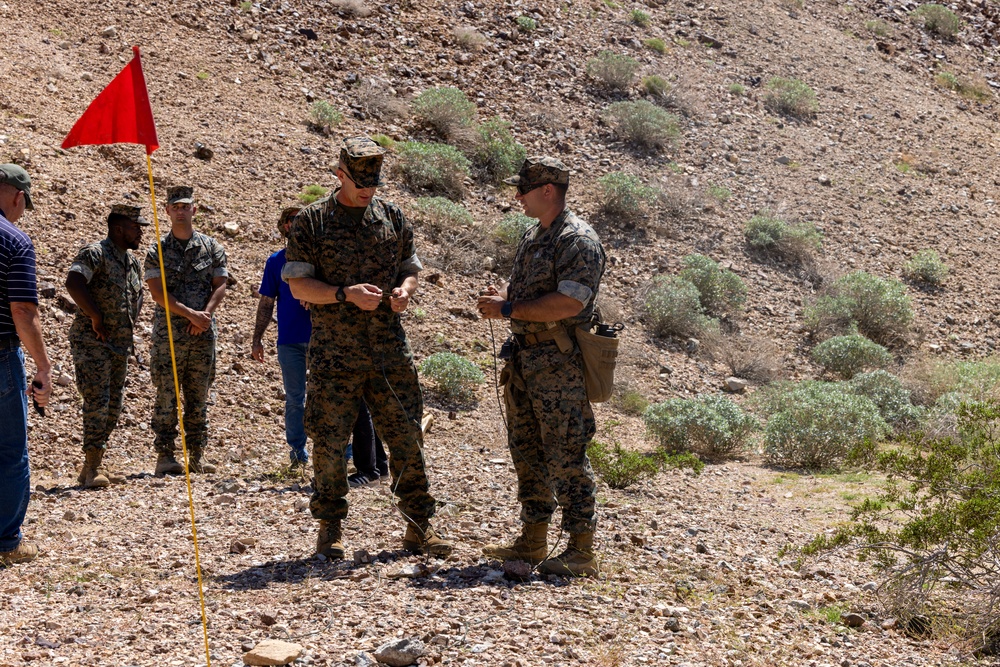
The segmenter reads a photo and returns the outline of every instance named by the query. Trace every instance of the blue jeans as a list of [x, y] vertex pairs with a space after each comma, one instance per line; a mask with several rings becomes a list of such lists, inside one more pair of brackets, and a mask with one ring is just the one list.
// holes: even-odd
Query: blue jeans
[[285, 423], [286, 439], [290, 449], [290, 459], [294, 462], [308, 462], [308, 454], [306, 450], [306, 436], [304, 426], [304, 409], [306, 397], [306, 376], [308, 343], [300, 344], [286, 344], [277, 346], [277, 356], [282, 375], [285, 394]]
[[24, 519], [30, 495], [28, 450], [27, 443], [27, 408], [26, 381], [23, 352], [17, 347], [11, 349], [3, 345], [0, 349], [0, 425], [0, 481], [0, 552], [12, 551], [18, 547], [22, 537], [20, 529]]

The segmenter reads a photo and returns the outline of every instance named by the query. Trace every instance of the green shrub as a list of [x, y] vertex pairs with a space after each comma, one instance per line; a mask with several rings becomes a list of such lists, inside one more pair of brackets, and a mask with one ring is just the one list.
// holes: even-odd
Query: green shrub
[[531, 17], [523, 16], [519, 16], [516, 20], [519, 30], [526, 32], [531, 32], [537, 29], [538, 25], [537, 21]]
[[741, 84], [737, 83], [733, 83], [728, 86], [727, 90], [732, 94], [738, 96], [742, 96], [745, 92], [745, 87]]
[[673, 335], [682, 336], [694, 336], [717, 329], [717, 322], [705, 315], [697, 288], [688, 281], [676, 276], [660, 275], [654, 277], [644, 296], [642, 307], [643, 315], [654, 335], [661, 336]]
[[663, 98], [670, 92], [670, 85], [663, 77], [656, 75], [643, 77], [642, 82], [642, 87], [644, 91], [655, 98]]
[[671, 453], [661, 448], [655, 452], [654, 457], [662, 469], [672, 468], [677, 469], [689, 468], [696, 476], [701, 474], [706, 464], [696, 455], [690, 452], [679, 452]]
[[732, 312], [740, 308], [746, 300], [746, 287], [738, 275], [728, 269], [721, 268], [714, 260], [699, 254], [691, 254], [682, 259], [683, 268], [679, 276], [692, 283], [698, 289], [700, 301], [706, 312], [715, 315], [719, 315]]
[[510, 213], [503, 217], [500, 221], [494, 228], [493, 233], [503, 245], [512, 246], [516, 245], [529, 227], [538, 221], [521, 213]]
[[321, 185], [306, 185], [298, 195], [297, 194], [299, 200], [306, 205], [310, 204], [327, 195], [329, 190]]
[[635, 9], [630, 12], [629, 18], [631, 22], [636, 25], [644, 28], [649, 26], [651, 22], [651, 18], [649, 14], [639, 9]]
[[962, 22], [958, 15], [945, 6], [938, 4], [925, 4], [914, 10], [911, 15], [923, 23], [924, 28], [929, 32], [948, 39], [954, 38], [962, 28]]
[[315, 100], [311, 106], [309, 112], [311, 121], [313, 125], [322, 130], [328, 130], [340, 124], [343, 120], [343, 115], [331, 104], [324, 100]]
[[864, 25], [866, 30], [871, 32], [878, 37], [888, 37], [891, 32], [891, 27], [889, 23], [880, 19], [866, 21]]
[[655, 201], [657, 194], [657, 189], [646, 185], [636, 176], [622, 172], [612, 172], [598, 179], [601, 192], [601, 203], [602, 209], [606, 214], [622, 218], [627, 221], [635, 220], [643, 215], [647, 210], [650, 204]]
[[447, 399], [466, 401], [473, 399], [476, 385], [482, 384], [485, 379], [483, 372], [472, 362], [451, 352], [438, 352], [427, 357], [420, 365], [420, 373], [434, 382], [439, 393]]
[[802, 119], [812, 117], [818, 111], [818, 106], [815, 92], [806, 84], [799, 80], [774, 77], [767, 83], [764, 99], [765, 106], [774, 112]]
[[643, 413], [643, 419], [650, 434], [657, 438], [661, 446], [669, 452], [691, 451], [710, 457], [730, 455], [746, 448], [750, 437], [759, 427], [757, 419], [745, 413], [733, 400], [722, 396], [703, 395], [693, 399], [672, 399], [652, 405]]
[[797, 385], [779, 384], [763, 400], [767, 408], [767, 423], [764, 433], [764, 451], [769, 463], [813, 469], [827, 468], [843, 461], [854, 447], [876, 442], [886, 437], [891, 432], [874, 403], [866, 397], [848, 391], [834, 383], [804, 382]]
[[816, 252], [822, 247], [822, 234], [809, 222], [790, 224], [768, 213], [764, 212], [753, 217], [747, 224], [744, 230], [744, 235], [748, 243], [752, 248], [773, 253], [789, 261], [800, 263], [805, 263], [811, 260]]
[[825, 294], [819, 297], [812, 305], [805, 308], [804, 317], [807, 329], [822, 335], [836, 335], [860, 332], [876, 342], [889, 346], [899, 343], [905, 337], [913, 317], [910, 299], [903, 284], [896, 279], [883, 279], [861, 271], [855, 271], [834, 281]]
[[615, 395], [614, 402], [617, 407], [627, 414], [637, 416], [641, 416], [649, 406], [649, 400], [639, 392], [633, 389], [627, 389]]
[[849, 379], [870, 368], [882, 369], [892, 363], [892, 354], [885, 348], [859, 334], [833, 337], [821, 343], [814, 348], [811, 355], [813, 360], [828, 372], [836, 374], [845, 379]]
[[417, 219], [430, 224], [439, 228], [450, 227], [471, 227], [474, 223], [473, 217], [465, 207], [443, 197], [419, 197], [413, 206], [417, 214]]
[[383, 134], [376, 134], [372, 135], [371, 139], [376, 143], [388, 150], [392, 150], [396, 144], [395, 140], [387, 135]]
[[444, 137], [453, 137], [461, 130], [470, 127], [473, 123], [476, 113], [476, 104], [468, 99], [464, 92], [454, 87], [442, 87], [424, 90], [413, 102], [413, 109], [416, 114], [423, 119]]
[[638, 60], [606, 50], [600, 52], [597, 57], [587, 60], [586, 71], [588, 75], [598, 80], [606, 87], [612, 90], [626, 90], [631, 86], [639, 67]]
[[898, 377], [884, 370], [876, 370], [857, 374], [848, 383], [849, 389], [854, 393], [866, 397], [874, 403], [883, 419], [898, 432], [916, 427], [922, 419], [923, 410], [912, 404], [909, 392]]
[[526, 156], [526, 149], [515, 140], [510, 130], [512, 124], [497, 117], [484, 122], [477, 130], [479, 140], [474, 151], [473, 158], [476, 166], [483, 170], [492, 180], [497, 181], [504, 179], [517, 172]]
[[440, 192], [453, 198], [460, 197], [464, 190], [464, 181], [469, 175], [470, 164], [468, 159], [457, 149], [449, 145], [414, 142], [403, 142], [396, 145], [399, 158], [398, 169], [409, 186], [413, 188], [425, 188], [433, 192]]
[[729, 200], [732, 196], [732, 192], [727, 187], [718, 185], [712, 185], [708, 187], [707, 192], [709, 196], [718, 201], [723, 203]]
[[605, 110], [603, 115], [614, 127], [616, 133], [620, 139], [630, 144], [653, 148], [663, 147], [675, 141], [680, 135], [677, 117], [645, 99], [631, 102], [622, 101], [612, 104]]
[[935, 286], [941, 285], [947, 277], [949, 270], [936, 251], [929, 249], [917, 252], [907, 264], [904, 269], [904, 276], [909, 279]]
[[666, 44], [663, 39], [655, 38], [650, 38], [642, 41], [643, 45], [661, 54], [665, 53], [666, 49]]
[[596, 440], [592, 440], [587, 446], [587, 453], [594, 471], [613, 489], [624, 489], [646, 478], [650, 478], [656, 475], [659, 466], [653, 458], [645, 454], [623, 448], [616, 442], [612, 447]]

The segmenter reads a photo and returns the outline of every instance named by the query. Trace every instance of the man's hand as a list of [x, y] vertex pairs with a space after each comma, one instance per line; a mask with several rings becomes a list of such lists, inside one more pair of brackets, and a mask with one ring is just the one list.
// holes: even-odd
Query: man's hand
[[359, 284], [345, 288], [346, 300], [363, 310], [368, 311], [375, 310], [379, 305], [382, 299], [382, 290], [376, 286], [369, 284]]
[[252, 343], [251, 354], [252, 358], [262, 363], [264, 362], [264, 349], [262, 344], [259, 340]]
[[[51, 373], [47, 372], [37, 371], [32, 382], [28, 387], [26, 392], [28, 396], [36, 402], [40, 408], [48, 405], [52, 390]], [[36, 383], [41, 384], [39, 388]]]
[[390, 299], [390, 304], [392, 312], [401, 313], [407, 309], [410, 299], [410, 295], [408, 291], [402, 287], [398, 287], [393, 290]]
[[[190, 323], [188, 327], [188, 331], [194, 333], [202, 333], [210, 328], [212, 323], [212, 314], [207, 311], [200, 311], [192, 310], [187, 316]], [[191, 331], [194, 329], [198, 331]]]
[[488, 294], [478, 297], [477, 304], [477, 308], [480, 315], [483, 319], [503, 319], [500, 311], [505, 299], [497, 294]]
[[94, 316], [91, 316], [92, 328], [97, 339], [102, 342], [106, 342], [109, 336], [107, 331], [103, 325], [103, 315], [99, 314]]
[[310, 302], [306, 301], [307, 300], [300, 299], [299, 301], [302, 308], [306, 310], [307, 311], [309, 311], [311, 306]]

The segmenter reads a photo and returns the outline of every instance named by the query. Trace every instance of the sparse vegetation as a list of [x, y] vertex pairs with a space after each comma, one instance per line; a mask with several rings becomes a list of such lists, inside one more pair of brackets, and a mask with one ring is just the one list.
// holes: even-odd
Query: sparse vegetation
[[760, 383], [769, 383], [779, 378], [781, 372], [780, 353], [776, 345], [770, 340], [748, 336], [726, 336], [716, 341], [711, 351], [713, 357], [725, 364], [734, 376]]
[[473, 153], [473, 158], [476, 166], [483, 170], [491, 180], [499, 181], [517, 172], [526, 155], [526, 149], [515, 140], [510, 130], [512, 124], [497, 117], [488, 120], [477, 128], [478, 140]]
[[331, 104], [324, 100], [316, 100], [310, 107], [310, 122], [317, 128], [325, 132], [329, 132], [333, 128], [340, 124], [343, 120], [343, 115]]
[[464, 92], [454, 87], [441, 87], [424, 90], [413, 102], [413, 109], [417, 116], [421, 117], [441, 135], [446, 138], [455, 137], [459, 132], [472, 126], [476, 113], [476, 104], [467, 98]]
[[697, 289], [692, 283], [677, 276], [660, 275], [654, 277], [643, 298], [642, 308], [645, 320], [653, 333], [658, 336], [696, 336], [708, 331], [714, 331], [717, 327], [717, 323], [705, 314], [700, 301], [700, 295]]
[[650, 38], [642, 41], [643, 45], [661, 54], [665, 53], [667, 48], [665, 41], [659, 38]]
[[890, 24], [881, 19], [867, 20], [864, 25], [865, 29], [878, 37], [886, 37], [890, 35], [891, 29]]
[[474, 29], [469, 27], [456, 27], [453, 33], [457, 44], [461, 47], [468, 51], [479, 51], [488, 41], [486, 37]]
[[531, 32], [537, 29], [538, 25], [537, 21], [531, 17], [523, 16], [519, 16], [516, 20], [519, 30], [526, 32]]
[[692, 283], [699, 292], [701, 304], [707, 313], [714, 315], [721, 315], [738, 310], [746, 300], [746, 287], [738, 275], [728, 269], [720, 267], [718, 263], [704, 255], [692, 254], [683, 258], [680, 277]]
[[632, 23], [642, 28], [648, 27], [651, 23], [651, 16], [647, 13], [638, 9], [634, 9], [629, 13], [629, 18]]
[[454, 199], [460, 197], [464, 190], [464, 181], [469, 175], [470, 164], [468, 159], [457, 149], [449, 145], [417, 142], [404, 142], [396, 144], [399, 157], [398, 168], [404, 179], [411, 188], [423, 188], [446, 195]]
[[655, 476], [659, 468], [657, 462], [651, 457], [646, 454], [623, 448], [619, 443], [608, 445], [593, 439], [587, 446], [587, 454], [594, 470], [609, 487], [615, 489], [624, 489], [644, 479]]
[[859, 373], [869, 369], [881, 369], [887, 367], [892, 361], [892, 356], [886, 348], [858, 334], [832, 337], [816, 346], [811, 353], [812, 359], [826, 371], [837, 375], [844, 379], [850, 379]]
[[913, 318], [911, 302], [904, 285], [898, 280], [880, 278], [862, 271], [856, 271], [837, 279], [812, 305], [805, 308], [804, 317], [807, 328], [823, 337], [856, 333], [860, 332], [874, 341], [890, 347], [901, 342], [905, 337]]
[[898, 433], [914, 428], [920, 423], [923, 417], [923, 410], [911, 402], [911, 395], [899, 378], [885, 370], [875, 370], [875, 371], [859, 373], [852, 378], [848, 384], [849, 389], [856, 394], [867, 397], [876, 405], [882, 418]]
[[196, 75], [196, 79], [203, 81], [210, 79], [210, 73], [205, 70], [200, 70]]
[[670, 90], [670, 85], [663, 77], [656, 75], [651, 75], [642, 78], [642, 87], [645, 92], [655, 98], [661, 98], [667, 95]]
[[620, 172], [611, 172], [597, 180], [601, 189], [601, 200], [602, 209], [607, 215], [614, 216], [627, 221], [633, 221], [643, 216], [652, 202], [656, 199], [657, 192], [655, 188], [646, 185], [636, 176]]
[[371, 139], [384, 148], [388, 150], [392, 150], [396, 143], [394, 139], [384, 134], [376, 134], [372, 135]]
[[241, 12], [246, 13], [251, 11], [253, 4], [248, 0], [244, 0], [246, 1], [240, 3], [239, 7], [240, 7]]
[[799, 119], [807, 119], [815, 115], [818, 110], [818, 105], [815, 92], [805, 83], [797, 79], [789, 79], [778, 77], [774, 77], [767, 82], [764, 100], [765, 106], [774, 112]]
[[414, 208], [417, 213], [417, 219], [438, 228], [453, 227], [471, 227], [474, 223], [473, 217], [466, 208], [444, 197], [420, 197], [415, 201]]
[[648, 430], [667, 452], [693, 452], [709, 457], [732, 455], [748, 447], [750, 437], [759, 427], [757, 420], [743, 411], [735, 402], [725, 396], [703, 395], [693, 399], [673, 399], [651, 405], [642, 416]]
[[644, 100], [629, 102], [618, 102], [611, 105], [605, 110], [604, 115], [612, 124], [618, 137], [627, 143], [639, 146], [653, 148], [661, 148], [675, 141], [680, 135], [677, 117], [654, 104]]
[[616, 393], [613, 399], [614, 404], [625, 413], [635, 416], [641, 416], [649, 406], [649, 400], [639, 392], [634, 389], [630, 389], [626, 388]]
[[299, 200], [305, 205], [311, 204], [321, 198], [326, 196], [329, 191], [326, 187], [314, 184], [305, 186], [299, 194], [297, 195]]
[[727, 201], [732, 197], [732, 192], [727, 187], [719, 185], [712, 185], [707, 188], [707, 194], [714, 199], [722, 203]]
[[931, 3], [920, 6], [910, 14], [918, 21], [922, 23], [925, 30], [942, 38], [953, 39], [962, 28], [962, 22], [958, 15], [944, 5]]
[[989, 100], [993, 97], [988, 84], [983, 79], [973, 80], [974, 79], [961, 78], [949, 71], [943, 70], [938, 73], [935, 77], [935, 82], [942, 87], [956, 92], [963, 98], [981, 102]]
[[745, 88], [742, 84], [736, 83], [732, 83], [727, 88], [728, 92], [734, 95], [738, 96], [742, 96], [745, 92]]
[[598, 80], [607, 88], [613, 90], [627, 90], [633, 83], [639, 67], [639, 62], [628, 56], [605, 50], [600, 52], [597, 57], [588, 60], [586, 67], [587, 74]]
[[510, 246], [516, 245], [529, 227], [538, 221], [521, 213], [510, 213], [503, 217], [500, 221], [494, 228], [493, 232], [494, 236], [498, 238], [501, 243]]
[[447, 399], [458, 401], [470, 401], [474, 396], [474, 391], [476, 386], [483, 383], [485, 379], [483, 372], [471, 361], [451, 352], [439, 352], [429, 356], [420, 364], [420, 373], [425, 377], [433, 381], [437, 392]]
[[904, 268], [904, 276], [911, 280], [924, 283], [933, 286], [940, 286], [945, 280], [949, 272], [947, 265], [941, 259], [937, 252], [931, 249], [917, 251]]
[[804, 264], [812, 260], [815, 254], [822, 246], [822, 236], [812, 223], [800, 223], [790, 224], [766, 211], [752, 217], [744, 229], [744, 235], [748, 243], [752, 248], [773, 253], [789, 261]]

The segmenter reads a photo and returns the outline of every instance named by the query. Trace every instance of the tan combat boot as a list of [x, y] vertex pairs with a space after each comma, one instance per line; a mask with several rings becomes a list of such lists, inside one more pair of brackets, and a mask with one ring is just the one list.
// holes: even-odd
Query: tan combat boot
[[568, 548], [556, 557], [545, 560], [538, 566], [538, 572], [542, 573], [569, 576], [597, 576], [599, 571], [593, 548], [593, 542], [594, 536], [593, 532], [571, 535]]
[[548, 523], [524, 524], [520, 535], [510, 546], [503, 546], [495, 544], [487, 544], [482, 551], [485, 556], [505, 561], [512, 560], [526, 561], [532, 565], [536, 565], [542, 562], [548, 554], [547, 539]]
[[85, 488], [103, 488], [110, 485], [110, 480], [99, 469], [103, 458], [104, 450], [100, 448], [92, 448], [85, 450], [85, 461], [82, 469], [78, 477], [78, 483]]
[[342, 524], [341, 520], [320, 520], [319, 525], [319, 531], [317, 539], [316, 554], [321, 554], [332, 560], [344, 559], [345, 551], [342, 541]]
[[184, 474], [184, 468], [175, 458], [173, 453], [162, 452], [158, 456], [155, 471], [155, 476], [162, 476], [166, 474], [175, 475]]
[[404, 549], [417, 554], [425, 553], [436, 556], [447, 557], [453, 551], [453, 543], [439, 536], [427, 520], [420, 520], [415, 523], [408, 523], [402, 542]]
[[189, 459], [189, 471], [192, 473], [203, 473], [208, 474], [215, 473], [217, 469], [216, 465], [205, 460], [203, 458], [202, 452], [198, 450], [192, 450]]
[[38, 546], [32, 543], [22, 540], [14, 550], [5, 552], [0, 552], [0, 566], [4, 567], [19, 563], [23, 563], [31, 561], [35, 559], [39, 552]]

